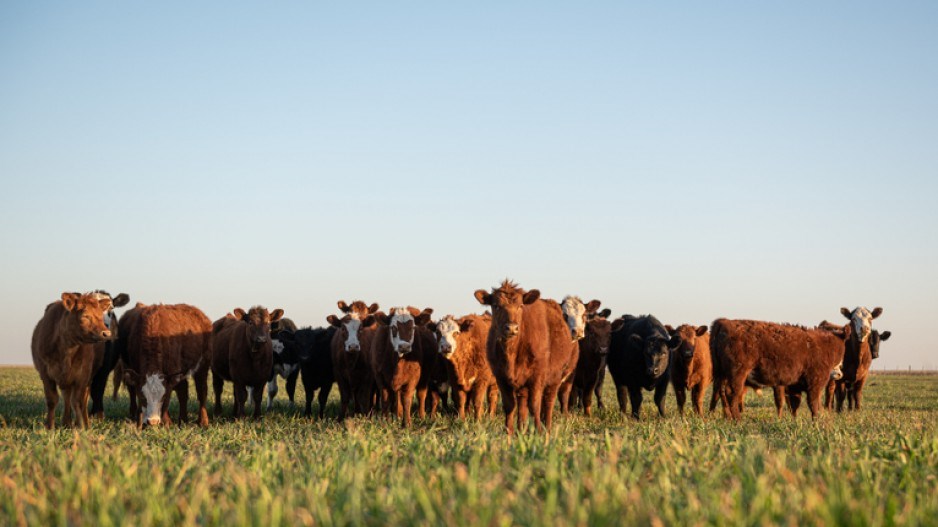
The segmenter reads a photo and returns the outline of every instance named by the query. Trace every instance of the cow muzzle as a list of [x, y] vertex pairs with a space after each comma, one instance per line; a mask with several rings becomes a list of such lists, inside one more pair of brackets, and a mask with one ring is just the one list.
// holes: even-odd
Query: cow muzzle
[[360, 351], [360, 346], [356, 344], [354, 344], [346, 346], [346, 351], [349, 352], [356, 352]]
[[268, 338], [264, 336], [257, 336], [259, 337], [255, 337], [254, 342], [255, 344], [260, 345], [264, 344], [268, 342]]
[[398, 356], [402, 356], [410, 352], [412, 349], [411, 345], [407, 344], [400, 344], [397, 349]]
[[150, 426], [155, 427], [160, 425], [161, 423], [161, 418], [159, 417], [149, 417], [146, 421], [146, 423]]
[[599, 354], [602, 355], [607, 355], [609, 350], [608, 347], [600, 347], [599, 350]]
[[505, 338], [511, 338], [517, 336], [520, 331], [519, 325], [514, 323], [508, 323], [503, 326], [503, 333]]

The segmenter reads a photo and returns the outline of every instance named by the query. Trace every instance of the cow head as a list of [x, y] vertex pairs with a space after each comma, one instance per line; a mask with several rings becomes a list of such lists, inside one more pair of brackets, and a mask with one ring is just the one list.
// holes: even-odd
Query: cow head
[[183, 380], [188, 376], [184, 372], [168, 376], [158, 372], [139, 373], [125, 366], [124, 371], [124, 383], [131, 389], [135, 390], [140, 403], [139, 425], [159, 426], [162, 422], [163, 408], [168, 406], [172, 390]]
[[113, 340], [116, 333], [116, 327], [114, 333], [105, 323], [108, 311], [113, 307], [110, 297], [99, 298], [93, 293], [82, 294], [71, 292], [64, 292], [61, 296], [62, 305], [66, 311], [66, 316], [63, 321], [66, 329], [66, 333], [72, 340], [83, 343], [95, 343]]
[[340, 318], [330, 314], [326, 320], [336, 328], [340, 335], [346, 352], [361, 352], [360, 332], [363, 328], [371, 326], [375, 321], [374, 315], [379, 307], [376, 302], [368, 306], [363, 301], [354, 301], [350, 306], [341, 300], [336, 303], [344, 315]]
[[861, 342], [865, 342], [869, 336], [872, 330], [872, 320], [880, 316], [883, 310], [880, 306], [871, 311], [864, 307], [858, 307], [851, 311], [842, 306], [841, 312], [850, 322], [855, 337]]
[[612, 313], [608, 308], [598, 313], [588, 313], [585, 334], [583, 342], [588, 345], [590, 349], [596, 350], [600, 355], [604, 356], [608, 354], [611, 339], [612, 325], [606, 318]]
[[261, 306], [255, 306], [246, 312], [240, 308], [234, 309], [234, 315], [237, 319], [247, 323], [246, 336], [251, 348], [251, 352], [258, 352], [270, 341], [271, 323], [275, 322], [281, 319], [283, 315], [283, 309], [276, 309], [270, 312], [265, 308]]
[[400, 357], [412, 351], [417, 326], [426, 325], [429, 321], [433, 310], [429, 308], [420, 311], [414, 307], [393, 307], [388, 315], [381, 313], [376, 315], [377, 320], [388, 327], [389, 338], [393, 350]]
[[681, 340], [680, 336], [669, 336], [666, 331], [657, 331], [646, 337], [635, 334], [629, 335], [629, 345], [642, 352], [646, 368], [646, 374], [651, 377], [657, 378], [664, 374], [668, 369], [671, 352], [679, 348], [681, 344]]
[[520, 334], [523, 311], [523, 305], [528, 305], [537, 301], [540, 295], [539, 290], [535, 289], [526, 292], [511, 281], [505, 280], [500, 287], [489, 293], [484, 290], [475, 291], [474, 296], [481, 304], [490, 306], [492, 310], [492, 330], [498, 340], [504, 342]]
[[594, 313], [600, 307], [601, 303], [599, 300], [593, 300], [585, 305], [579, 297], [567, 295], [563, 300], [561, 304], [562, 312], [566, 323], [571, 333], [572, 340], [579, 340], [585, 338], [586, 327], [589, 314]]
[[100, 300], [111, 299], [111, 307], [104, 313], [104, 322], [107, 327], [112, 333], [112, 338], [116, 338], [118, 329], [117, 325], [118, 319], [113, 309], [122, 307], [129, 303], [130, 298], [127, 294], [122, 293], [113, 298], [108, 292], [101, 290], [96, 290], [89, 294]]
[[694, 357], [698, 339], [707, 339], [708, 326], [702, 326], [697, 327], [684, 324], [675, 329], [667, 325], [666, 328], [672, 337], [676, 336], [680, 338], [680, 343], [675, 350], [677, 356], [688, 364]]
[[877, 330], [873, 330], [870, 335], [870, 349], [873, 360], [879, 357], [879, 347], [881, 342], [887, 340], [891, 337], [891, 331], [885, 331], [881, 333]]
[[[818, 326], [817, 328], [832, 333], [839, 338], [843, 340], [848, 339], [852, 331], [852, 325], [843, 326], [839, 326], [824, 319]], [[844, 361], [843, 359], [836, 365], [835, 365], [830, 374], [829, 378], [834, 381], [839, 380], [844, 376], [843, 367], [844, 369]]]
[[440, 354], [449, 359], [453, 357], [457, 350], [458, 337], [462, 332], [469, 331], [473, 324], [472, 320], [458, 321], [453, 315], [447, 315], [437, 323], [429, 326], [434, 332], [438, 343], [438, 350]]

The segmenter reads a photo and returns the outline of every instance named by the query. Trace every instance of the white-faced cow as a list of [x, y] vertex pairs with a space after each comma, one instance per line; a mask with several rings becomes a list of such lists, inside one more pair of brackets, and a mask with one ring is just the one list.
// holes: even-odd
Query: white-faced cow
[[418, 400], [418, 417], [426, 416], [426, 399], [432, 366], [436, 364], [436, 341], [427, 327], [433, 310], [428, 308], [421, 311], [413, 307], [393, 307], [388, 314], [378, 313], [374, 316], [378, 323], [376, 334], [372, 342], [369, 361], [373, 369], [383, 412], [393, 411], [405, 428], [411, 424], [411, 409], [415, 393]]
[[453, 391], [457, 413], [460, 419], [465, 419], [467, 404], [471, 404], [477, 421], [483, 416], [486, 397], [488, 401], [489, 415], [494, 417], [498, 395], [498, 387], [486, 357], [487, 340], [492, 320], [490, 315], [468, 315], [458, 319], [449, 314], [428, 327], [436, 334], [439, 352], [445, 363], [447, 372], [447, 380]]
[[336, 328], [331, 340], [331, 357], [335, 381], [338, 386], [341, 400], [340, 405], [339, 419], [344, 419], [349, 413], [349, 409], [358, 414], [367, 414], [371, 412], [375, 395], [375, 382], [374, 373], [368, 359], [372, 342], [376, 332], [375, 315], [379, 308], [378, 304], [374, 303], [369, 306], [361, 301], [354, 301], [350, 305], [341, 300], [336, 303], [343, 314], [341, 318], [331, 314], [326, 318], [330, 325]]

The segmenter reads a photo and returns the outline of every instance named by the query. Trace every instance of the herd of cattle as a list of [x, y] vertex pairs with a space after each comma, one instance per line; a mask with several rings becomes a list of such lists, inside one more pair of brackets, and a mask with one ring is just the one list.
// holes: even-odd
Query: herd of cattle
[[849, 408], [860, 409], [864, 384], [881, 342], [891, 335], [871, 328], [882, 309], [840, 309], [849, 322], [842, 326], [824, 321], [815, 328], [755, 321], [718, 319], [710, 326], [666, 326], [650, 315], [609, 319], [611, 312], [595, 300], [585, 303], [573, 295], [558, 303], [506, 281], [490, 291], [476, 290], [473, 296], [491, 312], [431, 320], [432, 308], [395, 307], [385, 314], [377, 304], [338, 301], [339, 315], [328, 315], [328, 327], [298, 329], [279, 309], [238, 309], [214, 322], [192, 305], [137, 304], [118, 319], [113, 309], [129, 304], [128, 294], [63, 293], [60, 300], [48, 305], [32, 336], [32, 357], [44, 386], [47, 409], [46, 427], [53, 428], [60, 389], [64, 399], [63, 425], [89, 426], [90, 414], [103, 417], [103, 400], [109, 375], [114, 372], [114, 396], [123, 381], [130, 394], [130, 416], [141, 426], [170, 425], [168, 410], [171, 393], [177, 394], [180, 421], [185, 421], [190, 379], [194, 382], [199, 405], [198, 424], [208, 426], [208, 373], [212, 372], [215, 417], [221, 415], [221, 397], [225, 382], [234, 384], [234, 417], [246, 416], [245, 403], [252, 398], [254, 417], [259, 417], [265, 385], [268, 410], [277, 391], [277, 376], [285, 377], [291, 402], [300, 375], [306, 392], [306, 415], [312, 415], [312, 400], [317, 391], [321, 419], [334, 382], [340, 391], [339, 419], [349, 415], [392, 414], [408, 427], [416, 395], [416, 413], [421, 417], [453, 402], [459, 417], [464, 419], [468, 406], [476, 418], [494, 414], [500, 395], [508, 433], [527, 424], [529, 411], [537, 430], [550, 429], [556, 400], [564, 414], [574, 405], [591, 417], [594, 393], [602, 409], [601, 388], [607, 368], [613, 379], [621, 412], [631, 403], [631, 415], [638, 419], [644, 390], [653, 390], [658, 413], [663, 416], [667, 385], [672, 384], [681, 413], [689, 390], [695, 412], [702, 414], [705, 389], [712, 383], [711, 412], [720, 400], [725, 415], [739, 418], [746, 388], [772, 387], [779, 416], [786, 401], [794, 416], [805, 392], [812, 417], [818, 414], [824, 392], [826, 406], [840, 411], [846, 398]]

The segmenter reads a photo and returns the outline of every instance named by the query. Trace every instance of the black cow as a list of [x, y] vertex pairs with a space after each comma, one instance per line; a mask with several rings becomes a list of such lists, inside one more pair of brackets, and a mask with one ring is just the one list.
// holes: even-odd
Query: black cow
[[318, 389], [319, 415], [320, 419], [324, 417], [326, 403], [333, 384], [335, 380], [334, 371], [330, 349], [332, 339], [337, 329], [331, 326], [326, 328], [303, 328], [290, 335], [284, 334], [286, 344], [295, 348], [295, 353], [301, 358], [299, 365], [302, 381], [306, 395], [304, 415], [308, 417], [312, 416], [312, 401]]
[[654, 399], [660, 415], [664, 417], [664, 401], [670, 379], [671, 363], [670, 359], [672, 351], [680, 346], [681, 340], [679, 336], [670, 336], [664, 325], [651, 315], [637, 317], [626, 315], [612, 323], [612, 337], [607, 362], [616, 387], [620, 411], [626, 413], [626, 392], [631, 403], [632, 418], [639, 419], [642, 400], [642, 390], [655, 390]]
[[300, 370], [301, 359], [295, 352], [295, 347], [288, 350], [280, 336], [282, 334], [297, 332], [296, 324], [289, 318], [283, 318], [271, 324], [271, 333], [274, 355], [273, 366], [270, 379], [267, 386], [268, 399], [266, 408], [269, 412], [273, 405], [273, 400], [278, 392], [278, 375], [286, 380], [286, 389], [291, 408], [294, 403], [295, 390]]
[[98, 300], [106, 298], [111, 299], [111, 308], [104, 314], [104, 322], [115, 338], [105, 342], [103, 362], [93, 375], [90, 388], [91, 408], [90, 415], [93, 417], [104, 418], [103, 400], [109, 376], [114, 369], [120, 358], [116, 339], [119, 335], [118, 330], [118, 320], [113, 309], [125, 306], [131, 300], [127, 294], [122, 293], [114, 297], [102, 290], [97, 290], [92, 293]]

